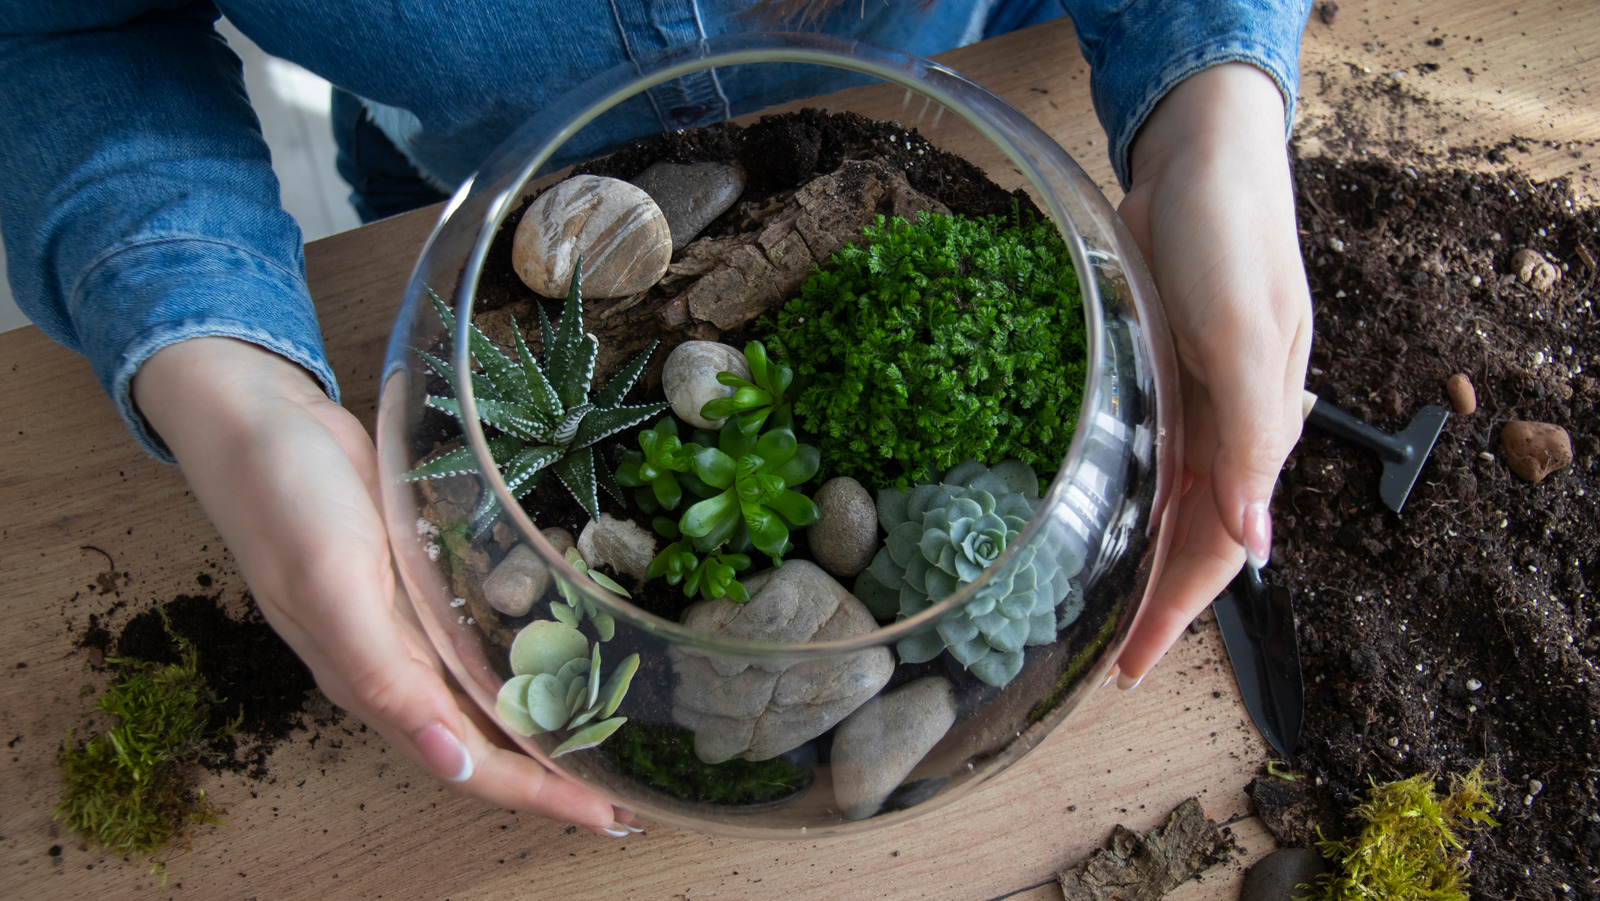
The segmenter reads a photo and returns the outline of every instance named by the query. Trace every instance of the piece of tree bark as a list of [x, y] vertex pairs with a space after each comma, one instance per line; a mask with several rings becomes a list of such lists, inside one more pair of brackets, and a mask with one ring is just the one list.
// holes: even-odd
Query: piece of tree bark
[[1197, 798], [1191, 798], [1176, 807], [1165, 824], [1142, 834], [1119, 825], [1113, 831], [1110, 848], [1099, 850], [1072, 868], [1058, 874], [1058, 880], [1066, 901], [1155, 901], [1225, 856], [1226, 842], [1217, 825], [1207, 817]]

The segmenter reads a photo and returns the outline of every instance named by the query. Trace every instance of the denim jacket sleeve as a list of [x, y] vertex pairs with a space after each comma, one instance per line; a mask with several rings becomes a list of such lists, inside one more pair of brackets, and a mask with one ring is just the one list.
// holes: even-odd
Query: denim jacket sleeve
[[212, 27], [218, 12], [208, 3], [179, 3], [149, 11], [137, 8], [118, 18], [115, 8], [129, 3], [105, 3], [73, 22], [75, 8], [0, 1], [0, 136], [0, 213], [14, 293], [22, 310], [52, 339], [85, 355], [140, 444], [159, 459], [172, 459], [134, 407], [130, 381], [144, 360], [165, 346], [196, 336], [229, 336], [264, 346], [306, 367], [333, 397], [337, 392], [305, 281], [300, 232], [279, 204], [277, 181], [244, 88], [240, 63]]
[[1130, 186], [1130, 150], [1134, 137], [1159, 100], [1182, 80], [1206, 68], [1228, 62], [1240, 61], [1259, 67], [1274, 80], [1284, 96], [1286, 139], [1295, 108], [1300, 41], [1312, 0], [1062, 0], [1072, 18], [1084, 56], [1090, 64], [1093, 102], [1110, 139], [1111, 162], [1122, 188]]

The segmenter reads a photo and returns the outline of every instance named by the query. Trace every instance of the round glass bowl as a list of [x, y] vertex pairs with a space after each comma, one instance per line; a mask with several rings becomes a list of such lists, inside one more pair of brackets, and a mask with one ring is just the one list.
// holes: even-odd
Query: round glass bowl
[[[385, 512], [402, 581], [430, 638], [465, 691], [533, 757], [651, 820], [729, 836], [784, 838], [841, 833], [900, 821], [953, 800], [1018, 759], [1064, 719], [1105, 674], [1163, 565], [1178, 469], [1176, 363], [1154, 290], [1136, 247], [1095, 185], [1054, 141], [1002, 100], [940, 64], [818, 36], [763, 35], [711, 40], [597, 77], [551, 105], [505, 142], [451, 200], [418, 261], [390, 345], [377, 422]], [[696, 128], [806, 96], [805, 106], [894, 123], [874, 140], [902, 147], [896, 165], [909, 174], [925, 155], [946, 150], [981, 166], [1005, 191], [1019, 189], [1059, 231], [1077, 274], [1087, 335], [1086, 382], [1070, 444], [1045, 450], [1060, 467], [1032, 479], [1012, 466], [958, 467], [899, 499], [866, 486], [882, 524], [912, 523], [912, 539], [888, 539], [879, 591], [813, 564], [804, 539], [776, 570], [759, 550], [739, 577], [751, 600], [693, 600], [662, 609], [663, 590], [621, 573], [630, 535], [664, 546], [628, 490], [604, 491], [643, 429], [672, 415], [659, 412], [580, 451], [569, 445], [544, 489], [517, 501], [502, 469], [519, 442], [506, 440], [501, 378], [524, 361], [505, 310], [487, 311], [490, 286], [507, 282], [508, 233], [530, 197], [579, 164], [665, 122]], [[649, 297], [587, 301], [584, 327], [614, 344], [661, 339], [631, 390], [619, 398], [612, 381], [637, 352], [601, 349], [589, 399], [599, 407], [660, 402], [662, 360], [672, 346], [722, 330], [672, 310], [651, 311]], [[583, 508], [585, 472], [593, 472], [600, 518], [627, 521], [599, 567], [633, 592], [634, 603], [594, 579], [548, 527]], [[586, 354], [587, 338], [563, 330], [565, 299], [538, 302], [555, 329], [544, 335], [530, 303], [519, 308], [530, 356]], [[766, 150], [828, 170], [827, 152], [785, 143]], [[508, 583], [532, 606], [517, 616], [500, 612]], [[908, 571], [935, 597], [895, 597]], [[761, 336], [758, 320], [728, 329], [730, 339]], [[484, 324], [483, 341], [445, 321]], [[781, 441], [755, 448], [769, 459], [788, 454]], [[944, 550], [922, 541], [937, 517]], [[929, 566], [957, 573], [957, 578], [926, 577]], [[584, 398], [565, 396], [566, 413]]]

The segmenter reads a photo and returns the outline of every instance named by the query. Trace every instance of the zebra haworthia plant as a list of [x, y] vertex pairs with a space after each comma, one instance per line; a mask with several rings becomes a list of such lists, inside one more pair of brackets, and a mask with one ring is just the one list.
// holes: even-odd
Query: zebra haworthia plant
[[[513, 497], [520, 500], [552, 471], [592, 518], [598, 519], [600, 486], [620, 501], [624, 500], [608, 466], [598, 465], [591, 445], [667, 409], [666, 402], [627, 406], [622, 403], [656, 348], [654, 343], [620, 370], [597, 394], [590, 393], [599, 346], [595, 335], [584, 333], [580, 280], [581, 261], [573, 276], [558, 327], [553, 328], [542, 308], [538, 308], [545, 364], [535, 359], [513, 320], [517, 360], [500, 351], [480, 329], [469, 325], [469, 349], [480, 370], [469, 373], [480, 420], [502, 433], [488, 441], [489, 452]], [[471, 447], [460, 447], [402, 475], [407, 482], [478, 473]], [[477, 530], [487, 529], [501, 510], [496, 496], [487, 489], [472, 519]], [[437, 356], [417, 350], [424, 363], [453, 386], [460, 386], [454, 366]], [[431, 289], [427, 291], [453, 343], [458, 325], [448, 307]], [[429, 395], [425, 404], [461, 419], [462, 413], [459, 398]]]

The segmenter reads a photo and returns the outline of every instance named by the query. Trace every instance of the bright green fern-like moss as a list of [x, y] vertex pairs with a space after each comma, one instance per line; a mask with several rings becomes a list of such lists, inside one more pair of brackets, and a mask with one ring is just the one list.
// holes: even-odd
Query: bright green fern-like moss
[[153, 872], [163, 869], [159, 853], [172, 844], [185, 842], [195, 824], [215, 822], [218, 811], [192, 783], [193, 768], [211, 742], [231, 733], [237, 722], [214, 728], [210, 725], [214, 703], [199, 672], [195, 647], [181, 636], [171, 633], [182, 655], [178, 664], [163, 664], [114, 658], [107, 660], [121, 671], [118, 679], [92, 708], [115, 719], [113, 727], [79, 745], [69, 735], [58, 757], [65, 790], [53, 813], [77, 834], [120, 855], [150, 856]]
[[1321, 877], [1315, 891], [1304, 897], [1311, 901], [1366, 901], [1373, 898], [1388, 901], [1467, 901], [1466, 881], [1468, 856], [1459, 833], [1498, 824], [1488, 814], [1496, 804], [1485, 788], [1479, 767], [1464, 775], [1451, 775], [1451, 791], [1442, 797], [1435, 793], [1432, 776], [1422, 775], [1369, 788], [1367, 801], [1355, 809], [1354, 816], [1365, 823], [1359, 833], [1346, 840], [1319, 840], [1320, 852], [1334, 862], [1338, 872]]

